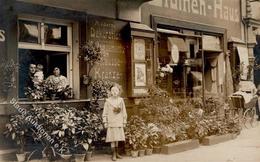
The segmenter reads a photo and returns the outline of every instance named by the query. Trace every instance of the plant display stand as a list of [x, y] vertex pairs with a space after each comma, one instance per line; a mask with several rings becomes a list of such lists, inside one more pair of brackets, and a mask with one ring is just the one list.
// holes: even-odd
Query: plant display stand
[[171, 154], [185, 151], [197, 148], [199, 147], [199, 140], [187, 140], [183, 141], [169, 144], [163, 146], [161, 152], [163, 154]]
[[237, 135], [233, 134], [226, 134], [224, 135], [218, 135], [220, 136], [214, 135], [205, 137], [201, 140], [201, 144], [204, 145], [212, 145], [228, 141], [229, 140], [231, 140], [237, 137]]

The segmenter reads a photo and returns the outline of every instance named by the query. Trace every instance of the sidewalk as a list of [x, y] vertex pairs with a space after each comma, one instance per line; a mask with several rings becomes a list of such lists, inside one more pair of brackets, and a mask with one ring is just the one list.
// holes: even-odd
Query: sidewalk
[[[125, 157], [121, 160], [116, 160], [119, 162], [260, 162], [260, 122], [257, 127], [249, 129], [244, 129], [238, 137], [234, 140], [229, 141], [215, 145], [211, 146], [201, 146], [196, 149], [175, 154], [169, 155], [158, 154], [154, 154], [150, 156], [139, 157], [137, 158]], [[112, 161], [110, 155], [95, 155], [92, 161], [99, 162], [108, 162]]]

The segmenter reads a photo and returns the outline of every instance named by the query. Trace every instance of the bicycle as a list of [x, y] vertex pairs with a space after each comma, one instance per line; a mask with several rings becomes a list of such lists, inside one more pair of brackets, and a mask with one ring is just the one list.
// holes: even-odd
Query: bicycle
[[246, 128], [249, 128], [250, 126], [252, 127], [256, 127], [258, 124], [256, 112], [255, 104], [257, 100], [257, 98], [253, 98], [253, 99], [250, 103], [246, 104], [245, 103], [245, 108], [246, 108], [243, 114], [243, 122]]
[[230, 97], [230, 98], [232, 102], [232, 107], [231, 111], [233, 111], [232, 115], [238, 115], [239, 118], [241, 122], [244, 126], [244, 127], [248, 129], [248, 128], [257, 126], [258, 124], [256, 117], [256, 113], [255, 104], [257, 99], [255, 96], [249, 103], [245, 103], [245, 101], [242, 95], [234, 95]]

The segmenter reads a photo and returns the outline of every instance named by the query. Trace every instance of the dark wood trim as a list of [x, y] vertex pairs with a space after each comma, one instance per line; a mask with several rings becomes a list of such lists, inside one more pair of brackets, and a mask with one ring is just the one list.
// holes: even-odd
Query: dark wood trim
[[206, 24], [199, 23], [195, 22], [197, 23], [192, 22], [175, 19], [170, 18], [166, 17], [163, 17], [155, 15], [151, 15], [152, 23], [152, 27], [155, 31], [158, 25], [162, 25], [171, 27], [175, 27], [185, 29], [193, 30], [202, 32], [205, 34], [209, 33], [212, 34], [223, 35], [226, 33], [226, 29], [224, 28], [217, 27], [213, 26], [206, 25]]

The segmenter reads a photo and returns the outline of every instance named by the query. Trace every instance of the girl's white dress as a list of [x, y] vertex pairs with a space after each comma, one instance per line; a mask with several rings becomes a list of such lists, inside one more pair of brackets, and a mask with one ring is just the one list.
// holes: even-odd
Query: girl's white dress
[[103, 123], [106, 124], [107, 124], [107, 129], [106, 142], [125, 141], [125, 137], [124, 130], [123, 128], [127, 121], [127, 115], [125, 105], [123, 98], [119, 97], [113, 98], [111, 97], [107, 99], [104, 105], [103, 115], [102, 113]]

